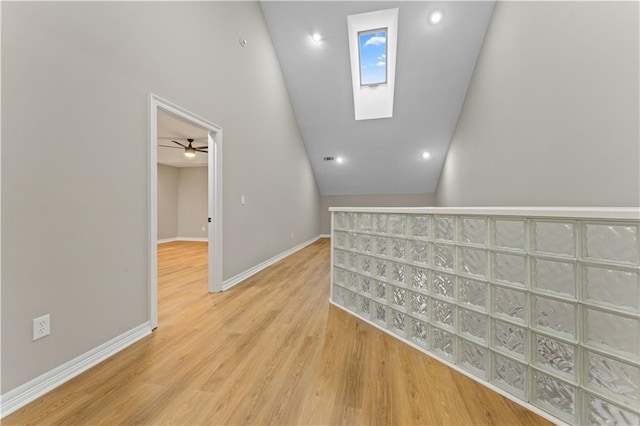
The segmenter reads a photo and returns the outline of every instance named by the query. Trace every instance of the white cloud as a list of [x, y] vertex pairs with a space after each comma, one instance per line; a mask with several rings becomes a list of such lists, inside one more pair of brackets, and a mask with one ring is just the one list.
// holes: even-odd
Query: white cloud
[[385, 66], [386, 64], [386, 62], [384, 61], [380, 61], [375, 64], [380, 67], [382, 66]]
[[381, 54], [378, 58], [378, 60], [384, 60], [386, 58], [386, 54]]
[[378, 45], [386, 43], [386, 37], [382, 36], [374, 36], [367, 40], [364, 45], [365, 47], [369, 45]]

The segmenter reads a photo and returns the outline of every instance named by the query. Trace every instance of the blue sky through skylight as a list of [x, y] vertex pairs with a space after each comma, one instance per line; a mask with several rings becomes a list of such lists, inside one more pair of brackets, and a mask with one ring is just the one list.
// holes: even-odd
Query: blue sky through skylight
[[386, 66], [387, 60], [386, 56], [387, 50], [387, 29], [380, 29], [378, 30], [362, 32], [358, 34], [359, 42], [360, 66], [361, 85], [366, 85], [386, 83]]

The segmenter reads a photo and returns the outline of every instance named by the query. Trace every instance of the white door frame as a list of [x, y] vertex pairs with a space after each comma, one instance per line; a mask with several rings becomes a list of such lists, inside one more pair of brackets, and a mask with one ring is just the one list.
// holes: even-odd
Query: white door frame
[[222, 128], [150, 92], [149, 99], [149, 209], [149, 318], [152, 329], [157, 327], [158, 321], [157, 226], [158, 221], [157, 202], [157, 112], [158, 108], [176, 115], [208, 130], [208, 215], [211, 220], [208, 224], [208, 290], [213, 293], [222, 291], [222, 222]]

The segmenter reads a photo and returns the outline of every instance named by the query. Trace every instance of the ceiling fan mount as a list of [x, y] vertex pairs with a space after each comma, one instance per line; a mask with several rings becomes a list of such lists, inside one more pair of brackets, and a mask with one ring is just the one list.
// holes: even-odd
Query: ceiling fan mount
[[194, 138], [187, 138], [186, 141], [188, 145], [182, 143], [175, 140], [170, 141], [180, 146], [160, 145], [159, 146], [167, 148], [184, 149], [184, 155], [188, 158], [194, 158], [198, 152], [203, 153], [208, 153], [207, 146], [197, 147], [193, 147]]

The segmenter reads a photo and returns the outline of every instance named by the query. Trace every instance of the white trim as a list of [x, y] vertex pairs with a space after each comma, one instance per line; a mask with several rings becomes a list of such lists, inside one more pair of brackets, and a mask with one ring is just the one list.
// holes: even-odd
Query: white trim
[[330, 299], [330, 304], [361, 320], [408, 345], [430, 357], [442, 363], [467, 377], [499, 394], [555, 424], [561, 426], [567, 425], [567, 423], [536, 407], [524, 401], [519, 399], [491, 383], [473, 375], [467, 371], [427, 350], [406, 339], [392, 333], [388, 330], [348, 309], [335, 303]]
[[208, 228], [208, 236], [214, 243], [209, 245], [208, 254], [209, 258], [208, 267], [208, 292], [218, 292], [222, 290], [222, 237], [223, 202], [222, 195], [222, 128], [188, 111], [181, 107], [155, 95], [150, 92], [149, 97], [149, 191], [148, 206], [149, 228], [149, 256], [148, 263], [149, 285], [148, 291], [149, 297], [149, 319], [152, 330], [158, 325], [157, 237], [157, 112], [159, 108], [191, 122], [207, 130], [209, 142], [209, 153], [208, 170], [209, 184], [208, 191], [209, 205], [208, 210], [211, 221]]
[[321, 234], [320, 233], [319, 238], [331, 238], [331, 234]]
[[302, 249], [320, 239], [321, 235], [315, 237], [292, 248], [273, 257], [224, 281], [222, 288], [223, 291], [228, 289], [236, 285], [266, 268]]
[[445, 207], [330, 207], [328, 211], [383, 213], [433, 214], [442, 215], [470, 215], [493, 216], [518, 216], [586, 219], [605, 219], [640, 220], [640, 207], [603, 208], [599, 207], [459, 207], [455, 208]]
[[18, 387], [0, 396], [0, 419], [8, 415], [92, 367], [141, 339], [151, 334], [150, 324], [148, 321], [81, 355]]
[[161, 244], [166, 243], [178, 241], [178, 237], [174, 237], [170, 238], [160, 239], [157, 240], [157, 244]]

